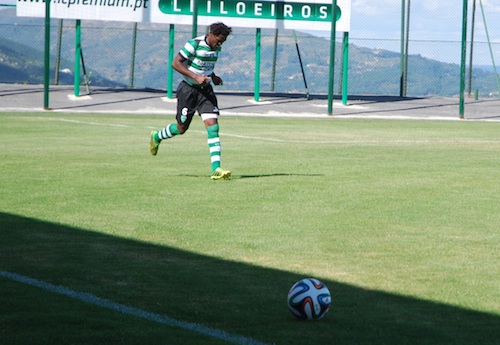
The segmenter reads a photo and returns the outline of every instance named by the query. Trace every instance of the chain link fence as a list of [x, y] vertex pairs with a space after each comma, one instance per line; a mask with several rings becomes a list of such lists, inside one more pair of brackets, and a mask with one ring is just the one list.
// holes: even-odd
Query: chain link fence
[[[173, 28], [175, 36], [174, 47], [176, 53], [192, 35], [192, 27], [179, 25], [90, 21], [81, 21], [81, 42], [86, 75], [91, 85], [133, 88], [167, 89], [169, 33]], [[260, 92], [304, 93], [306, 82], [310, 94], [328, 94], [330, 39], [297, 32], [298, 50], [292, 30], [261, 29]], [[335, 93], [340, 94], [341, 84], [348, 81], [348, 95], [400, 95], [402, 70], [401, 72], [400, 39], [365, 39], [361, 37], [349, 37], [349, 63], [347, 80], [341, 80], [342, 70], [343, 38], [339, 32], [336, 40]], [[17, 17], [14, 7], [0, 10], [0, 83], [43, 84], [45, 22], [43, 18], [29, 18]], [[455, 96], [459, 94], [460, 61], [461, 41], [409, 40], [408, 68], [405, 95], [414, 97], [423, 96]], [[219, 90], [253, 92], [255, 87], [256, 29], [235, 28], [225, 44], [215, 71], [225, 80]], [[52, 19], [50, 32], [51, 84], [74, 84], [75, 57], [76, 37], [76, 21]], [[499, 97], [499, 86], [492, 66], [474, 66], [467, 70], [466, 92], [482, 97]], [[490, 53], [487, 42], [474, 42], [472, 59], [486, 61]], [[174, 71], [174, 88], [181, 76]], [[500, 43], [492, 43], [492, 50], [500, 50]], [[199, 27], [199, 36], [205, 33], [206, 27]], [[299, 53], [302, 59], [304, 74], [300, 66]], [[430, 55], [437, 58], [432, 59], [424, 57]], [[81, 81], [87, 80], [82, 74]], [[468, 64], [471, 57], [468, 52]]]

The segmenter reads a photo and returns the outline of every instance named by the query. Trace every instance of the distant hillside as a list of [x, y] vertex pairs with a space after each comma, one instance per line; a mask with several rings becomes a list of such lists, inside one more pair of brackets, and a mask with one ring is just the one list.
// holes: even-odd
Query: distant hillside
[[[91, 85], [114, 86], [128, 86], [131, 81], [132, 56], [131, 51], [133, 32], [131, 23], [86, 21], [82, 26], [82, 43], [87, 71], [91, 76]], [[14, 11], [5, 16], [3, 11], [0, 20], [0, 83], [43, 83], [43, 57], [44, 37], [43, 20], [39, 18], [17, 18]], [[349, 48], [349, 71], [348, 88], [350, 94], [379, 95], [398, 95], [400, 86], [400, 52], [366, 48], [351, 44]], [[163, 89], [167, 87], [168, 24], [139, 24], [134, 65], [133, 86]], [[233, 33], [223, 47], [223, 52], [217, 66], [217, 73], [224, 77], [224, 85], [220, 90], [249, 91], [254, 90], [255, 60], [255, 29], [234, 28]], [[459, 64], [444, 63], [414, 54], [409, 56], [408, 96], [449, 96], [459, 94]], [[299, 46], [310, 93], [325, 94], [328, 89], [329, 59], [329, 43], [327, 39], [301, 34], [299, 38]], [[276, 60], [274, 92], [304, 92], [304, 85], [292, 31], [280, 30]], [[262, 30], [260, 85], [262, 91], [272, 90], [274, 44], [274, 30]], [[74, 67], [74, 21], [64, 21], [64, 29], [61, 44], [61, 70], [72, 71]], [[493, 71], [476, 67], [473, 72], [474, 88], [486, 95], [498, 91]], [[191, 35], [191, 28], [187, 26], [176, 26], [175, 37], [176, 52]], [[51, 49], [51, 79], [54, 75], [55, 55], [57, 48], [57, 26], [52, 28]], [[335, 72], [335, 93], [339, 88], [341, 47], [338, 43]], [[73, 84], [73, 76], [67, 73], [59, 73], [59, 84]], [[176, 81], [180, 78], [176, 72]]]
[[[44, 82], [44, 68], [43, 51], [0, 37], [0, 82], [5, 83], [13, 83], [40, 84]], [[92, 80], [94, 85], [123, 86], [123, 84], [107, 79], [99, 75], [93, 75]], [[64, 70], [60, 70], [58, 84], [73, 84], [74, 80], [73, 73], [68, 73]], [[50, 75], [53, 81], [55, 74], [55, 70], [51, 67]], [[63, 61], [62, 64], [68, 66], [71, 62]]]

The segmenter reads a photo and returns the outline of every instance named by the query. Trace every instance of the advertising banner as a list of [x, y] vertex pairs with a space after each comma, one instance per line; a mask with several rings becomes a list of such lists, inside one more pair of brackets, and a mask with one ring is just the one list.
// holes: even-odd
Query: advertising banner
[[[229, 26], [238, 27], [270, 28], [295, 29], [313, 31], [330, 31], [332, 16], [332, 2], [325, 0], [293, 0], [277, 1], [255, 0], [197, 0], [198, 25], [207, 25], [220, 20]], [[114, 21], [163, 23], [172, 24], [193, 24], [194, 0], [52, 0], [50, 5], [51, 11], [51, 18]], [[41, 0], [17, 0], [17, 15], [27, 17], [45, 17], [45, 2]], [[350, 32], [350, 22], [351, 0], [337, 0], [337, 31]]]

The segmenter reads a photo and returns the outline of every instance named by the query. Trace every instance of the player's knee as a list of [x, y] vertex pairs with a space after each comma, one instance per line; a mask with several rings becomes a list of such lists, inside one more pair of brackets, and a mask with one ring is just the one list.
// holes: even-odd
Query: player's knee
[[217, 124], [212, 125], [207, 127], [206, 128], [208, 135], [209, 138], [213, 138], [218, 137], [219, 129], [219, 125]]

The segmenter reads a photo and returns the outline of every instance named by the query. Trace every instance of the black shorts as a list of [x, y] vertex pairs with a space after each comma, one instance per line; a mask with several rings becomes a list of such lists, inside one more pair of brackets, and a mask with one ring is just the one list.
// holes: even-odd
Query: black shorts
[[182, 80], [177, 89], [177, 113], [176, 118], [177, 122], [183, 125], [185, 129], [187, 129], [196, 111], [197, 111], [199, 115], [208, 114], [218, 116], [219, 112], [217, 99], [214, 93], [212, 86], [209, 84], [203, 87], [198, 87], [192, 86], [183, 81]]

